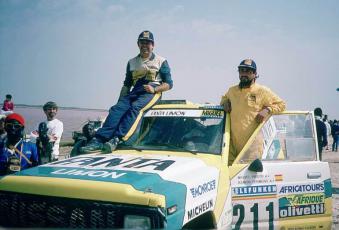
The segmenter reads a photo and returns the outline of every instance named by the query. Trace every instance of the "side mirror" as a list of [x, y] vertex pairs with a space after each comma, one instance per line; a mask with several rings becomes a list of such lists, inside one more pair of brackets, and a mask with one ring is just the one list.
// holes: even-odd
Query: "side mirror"
[[249, 165], [248, 170], [255, 172], [262, 172], [263, 170], [263, 165], [261, 161], [262, 160], [257, 159], [255, 160]]

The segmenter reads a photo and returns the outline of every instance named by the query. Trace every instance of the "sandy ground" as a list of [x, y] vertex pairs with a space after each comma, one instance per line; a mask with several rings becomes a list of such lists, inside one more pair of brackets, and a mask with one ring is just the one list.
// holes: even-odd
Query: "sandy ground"
[[[325, 161], [329, 163], [331, 173], [332, 185], [335, 188], [339, 188], [339, 152], [325, 151], [323, 153], [323, 161]], [[333, 203], [332, 205], [333, 211], [333, 224], [332, 229], [339, 229], [339, 194], [334, 194], [332, 195], [333, 199]]]
[[[338, 190], [339, 192], [339, 152], [333, 152], [329, 150], [324, 150], [323, 153], [323, 161], [329, 162], [330, 172], [331, 170], [332, 185], [334, 188], [338, 188], [337, 192]], [[333, 223], [332, 230], [339, 229], [339, 194], [333, 194], [333, 206], [332, 204], [333, 212]], [[65, 146], [60, 148], [60, 159], [64, 159], [71, 151], [72, 147], [69, 146]], [[330, 139], [329, 143], [332, 144], [332, 139]]]

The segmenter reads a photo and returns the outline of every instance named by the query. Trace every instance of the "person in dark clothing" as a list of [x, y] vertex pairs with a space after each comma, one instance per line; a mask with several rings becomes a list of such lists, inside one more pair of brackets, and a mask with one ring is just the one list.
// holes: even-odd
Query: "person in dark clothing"
[[322, 151], [323, 147], [327, 146], [328, 141], [327, 140], [327, 129], [325, 124], [322, 120], [322, 109], [318, 107], [319, 108], [314, 109], [314, 113], [316, 126], [317, 139], [318, 143], [319, 157], [321, 161], [322, 159]]
[[39, 160], [36, 145], [29, 141], [24, 140], [24, 134], [25, 120], [20, 114], [14, 113], [7, 116], [5, 120], [5, 129], [7, 133], [7, 137], [0, 148], [0, 175], [3, 175], [17, 172], [27, 168], [33, 167], [39, 164]]
[[335, 120], [334, 120], [331, 131], [333, 132], [331, 133], [333, 138], [332, 151], [338, 152], [339, 136], [339, 121]]
[[3, 143], [4, 143], [6, 139], [6, 134], [7, 136], [5, 128], [5, 120], [6, 116], [1, 114], [0, 115], [0, 150], [2, 145], [3, 147]]
[[70, 157], [73, 157], [81, 154], [80, 148], [87, 145], [94, 137], [95, 139], [95, 127], [93, 123], [91, 122], [90, 122], [83, 126], [82, 131], [83, 136], [81, 136], [75, 140], [75, 143], [72, 150], [70, 154]]

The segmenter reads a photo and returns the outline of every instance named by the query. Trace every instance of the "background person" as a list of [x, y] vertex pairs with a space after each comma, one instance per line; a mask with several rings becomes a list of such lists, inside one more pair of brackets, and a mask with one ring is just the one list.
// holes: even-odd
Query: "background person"
[[230, 113], [231, 127], [231, 140], [229, 162], [230, 165], [242, 149], [257, 126], [267, 118], [271, 114], [275, 114], [284, 111], [286, 106], [284, 101], [281, 99], [268, 88], [256, 83], [257, 77], [258, 79], [256, 63], [250, 59], [244, 59], [238, 67], [239, 77], [240, 81], [238, 85], [232, 86], [222, 98], [220, 103], [224, 108], [225, 112]]
[[5, 128], [7, 135], [4, 145], [0, 149], [0, 175], [12, 173], [31, 167], [38, 165], [39, 160], [38, 157], [37, 149], [34, 143], [27, 141], [23, 139], [24, 134], [25, 120], [20, 114], [14, 113], [7, 116], [5, 120]]
[[339, 136], [339, 121], [335, 120], [334, 119], [333, 123], [331, 131], [332, 131], [333, 142], [332, 147], [332, 151], [334, 152], [338, 152]]
[[322, 153], [323, 147], [327, 145], [328, 141], [327, 140], [327, 129], [325, 124], [322, 120], [322, 109], [318, 107], [314, 109], [314, 113], [316, 126], [317, 138], [318, 148], [320, 160], [322, 160]]
[[[328, 141], [331, 134], [331, 126], [329, 122], [328, 121], [328, 116], [326, 115], [324, 115], [323, 122], [324, 122], [326, 126], [327, 139]], [[327, 144], [325, 147], [326, 147], [326, 150], [329, 150], [328, 143]]]
[[70, 154], [70, 157], [73, 157], [81, 154], [80, 148], [88, 144], [95, 136], [95, 129], [93, 124], [89, 123], [87, 123], [87, 124], [83, 126], [82, 131], [83, 136], [77, 139], [74, 144], [72, 150]]
[[134, 132], [144, 111], [150, 108], [160, 99], [161, 93], [171, 89], [173, 85], [169, 66], [166, 59], [154, 53], [153, 54], [154, 42], [153, 34], [149, 31], [144, 31], [139, 35], [137, 43], [140, 53], [135, 57], [128, 61], [124, 83], [120, 93], [118, 103], [110, 108], [109, 114], [104, 123], [102, 128], [98, 129], [94, 138], [90, 141], [88, 145], [80, 148], [80, 152], [91, 152], [99, 150], [104, 150], [108, 152], [113, 151], [121, 140], [127, 141]]
[[[43, 107], [43, 110], [46, 116], [47, 120], [39, 124], [36, 130], [31, 133], [32, 140], [37, 139], [36, 141], [38, 145], [41, 144], [40, 149], [41, 153], [44, 157], [48, 157], [48, 161], [53, 161], [58, 160], [59, 156], [59, 146], [63, 131], [63, 123], [59, 120], [56, 117], [58, 110], [58, 105], [52, 101], [46, 102]], [[42, 162], [45, 163], [47, 162]]]
[[7, 93], [5, 100], [4, 100], [2, 109], [1, 113], [7, 115], [5, 114], [9, 114], [13, 113], [14, 108], [14, 104], [12, 100], [12, 95], [8, 94]]
[[5, 123], [5, 120], [6, 116], [1, 114], [0, 115], [0, 150], [3, 147], [5, 139], [6, 139]]

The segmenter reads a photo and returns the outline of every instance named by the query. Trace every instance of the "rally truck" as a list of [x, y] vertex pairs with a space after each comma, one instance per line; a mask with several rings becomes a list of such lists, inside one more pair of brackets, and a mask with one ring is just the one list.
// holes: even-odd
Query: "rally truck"
[[129, 141], [119, 144], [116, 150], [110, 153], [100, 152], [77, 156], [28, 169], [0, 178], [0, 226], [5, 227], [96, 228], [155, 229], [277, 229], [330, 229], [332, 224], [332, 193], [329, 164], [319, 160], [313, 112], [291, 111], [271, 116], [256, 129], [242, 150], [233, 162], [229, 161], [230, 141], [230, 119], [220, 106], [209, 104], [196, 104], [183, 101], [162, 101], [143, 114], [135, 135]]

